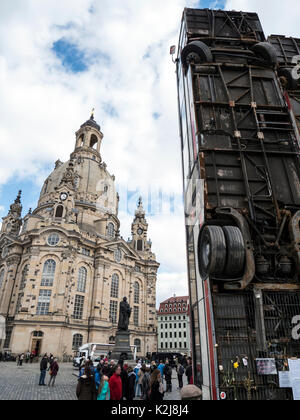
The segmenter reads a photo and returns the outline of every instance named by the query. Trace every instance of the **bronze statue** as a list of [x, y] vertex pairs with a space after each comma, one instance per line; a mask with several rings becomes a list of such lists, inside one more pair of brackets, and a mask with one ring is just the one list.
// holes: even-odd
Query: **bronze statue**
[[128, 305], [127, 299], [125, 296], [120, 304], [119, 319], [118, 326], [118, 330], [121, 331], [128, 331], [129, 319], [131, 314], [132, 308], [131, 310], [129, 303]]

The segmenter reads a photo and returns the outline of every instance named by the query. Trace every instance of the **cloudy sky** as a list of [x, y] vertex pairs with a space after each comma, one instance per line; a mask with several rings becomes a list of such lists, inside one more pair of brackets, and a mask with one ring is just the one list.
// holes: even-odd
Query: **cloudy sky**
[[[177, 114], [175, 68], [169, 55], [169, 47], [177, 42], [183, 7], [215, 7], [259, 12], [266, 34], [279, 33], [300, 37], [299, 21], [300, 5], [298, 1], [287, 0], [283, 8], [279, 0], [230, 0], [226, 1], [170, 0], [28, 0], [1, 0], [0, 8], [0, 217], [5, 216], [19, 189], [23, 190], [23, 212], [25, 216], [30, 206], [35, 209], [42, 183], [52, 170], [56, 159], [67, 161], [74, 147], [74, 133], [89, 116], [91, 109], [95, 106], [95, 117], [105, 135], [101, 153], [110, 173], [115, 174], [121, 201], [121, 234], [126, 240], [129, 235], [135, 204], [140, 194], [144, 197], [153, 249], [161, 265], [158, 278], [157, 301], [161, 301], [173, 295], [187, 295], [185, 239], [182, 199], [181, 161]], [[163, 205], [151, 205], [148, 201], [149, 191], [156, 204], [159, 196]]]

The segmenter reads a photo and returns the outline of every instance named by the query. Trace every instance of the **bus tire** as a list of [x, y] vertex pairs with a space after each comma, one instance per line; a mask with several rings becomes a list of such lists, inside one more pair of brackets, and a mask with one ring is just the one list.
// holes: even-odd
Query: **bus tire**
[[273, 45], [267, 42], [260, 42], [253, 47], [252, 50], [256, 56], [256, 57], [261, 59], [266, 62], [266, 64], [270, 65], [270, 66], [274, 67], [278, 64], [278, 59], [276, 51]]
[[219, 275], [223, 273], [225, 268], [226, 262], [226, 242], [224, 233], [221, 227], [217, 226], [206, 226], [202, 231], [199, 238], [198, 252], [199, 260], [199, 268], [201, 275], [207, 278], [210, 275]]
[[209, 47], [204, 43], [200, 41], [193, 41], [185, 46], [181, 53], [181, 59], [183, 67], [188, 68], [189, 64], [192, 62], [196, 64], [205, 63], [209, 63], [213, 62], [213, 56], [211, 51]]
[[245, 263], [245, 256], [246, 254], [244, 240], [241, 232], [239, 228], [234, 226], [224, 226], [223, 231], [226, 239], [227, 255], [227, 259], [225, 271], [225, 274], [229, 276], [234, 276], [239, 274], [243, 271]]

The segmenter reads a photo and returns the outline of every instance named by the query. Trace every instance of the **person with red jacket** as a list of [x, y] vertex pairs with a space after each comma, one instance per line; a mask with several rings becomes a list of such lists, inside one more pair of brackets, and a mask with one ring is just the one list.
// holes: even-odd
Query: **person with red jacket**
[[113, 400], [121, 400], [122, 398], [122, 387], [121, 372], [121, 368], [119, 365], [115, 367], [114, 372], [109, 381], [110, 395], [110, 399]]

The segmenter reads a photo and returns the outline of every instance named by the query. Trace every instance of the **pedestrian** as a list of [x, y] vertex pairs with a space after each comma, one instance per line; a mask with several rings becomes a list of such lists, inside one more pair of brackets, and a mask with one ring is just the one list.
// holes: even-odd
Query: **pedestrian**
[[97, 392], [98, 392], [102, 377], [101, 365], [100, 362], [94, 370], [95, 383]]
[[24, 356], [23, 352], [20, 356], [19, 363], [20, 361], [20, 366], [22, 366], [24, 358]]
[[33, 362], [34, 356], [33, 351], [30, 355], [30, 364], [34, 363]]
[[27, 365], [30, 359], [30, 354], [29, 349], [26, 353], [26, 358], [25, 361]]
[[108, 374], [109, 378], [111, 378], [115, 372], [116, 363], [115, 360], [112, 359], [110, 362], [109, 366], [109, 370]]
[[165, 366], [163, 362], [161, 360], [160, 362], [157, 369], [160, 370], [162, 382], [163, 383], [164, 368]]
[[111, 372], [110, 367], [108, 361], [105, 361], [103, 366], [102, 369], [102, 374], [103, 374], [108, 377], [110, 378], [110, 370]]
[[58, 359], [56, 358], [54, 358], [51, 364], [49, 369], [50, 379], [48, 385], [50, 387], [52, 381], [52, 386], [53, 388], [55, 383], [56, 377], [57, 375], [59, 370]]
[[191, 359], [189, 358], [188, 357], [186, 371], [185, 373], [187, 377], [188, 384], [191, 384], [193, 376], [193, 372]]
[[181, 389], [183, 388], [183, 375], [185, 371], [184, 368], [181, 363], [178, 363], [177, 370], [178, 384], [178, 388]]
[[121, 374], [121, 367], [119, 366], [115, 366], [114, 373], [109, 380], [110, 396], [111, 400], [116, 400], [120, 401], [122, 398], [122, 381], [120, 376]]
[[164, 373], [166, 381], [166, 392], [172, 392], [172, 368], [169, 363], [166, 363], [164, 370]]
[[152, 401], [162, 401], [164, 396], [164, 392], [161, 373], [159, 369], [157, 369], [152, 373], [150, 381], [149, 400]]
[[48, 359], [47, 354], [45, 354], [42, 359], [40, 363], [40, 374], [39, 385], [42, 386], [46, 386], [45, 382], [45, 378], [48, 364]]
[[138, 395], [142, 400], [142, 389], [141, 387], [142, 381], [146, 371], [146, 366], [144, 363], [141, 367], [141, 368], [138, 373], [137, 393], [137, 397]]
[[149, 367], [146, 367], [145, 373], [142, 380], [141, 387], [142, 394], [141, 399], [144, 400], [148, 400], [148, 395], [150, 388], [150, 376], [151, 376]]
[[92, 372], [90, 366], [86, 365], [83, 374], [78, 380], [76, 391], [76, 395], [79, 401], [80, 400], [94, 400], [97, 398], [97, 394], [94, 377]]
[[152, 361], [150, 367], [150, 371], [152, 375], [153, 371], [157, 369], [157, 366], [155, 361]]
[[123, 400], [126, 397], [128, 388], [128, 371], [127, 373], [128, 365], [126, 364], [125, 363], [121, 369], [121, 374], [122, 386], [122, 390]]
[[138, 387], [138, 383], [139, 373], [142, 366], [139, 361], [138, 362], [135, 368], [134, 367], [134, 372], [136, 376], [135, 389], [135, 393], [136, 397], [140, 397], [141, 393], [140, 392], [140, 388]]
[[97, 400], [110, 400], [110, 396], [109, 379], [107, 376], [103, 375], [102, 376], [101, 381], [99, 386]]
[[129, 366], [127, 371], [128, 375], [128, 381], [126, 397], [127, 400], [132, 401], [134, 398], [135, 394], [136, 376], [136, 375], [132, 367], [130, 366]]

